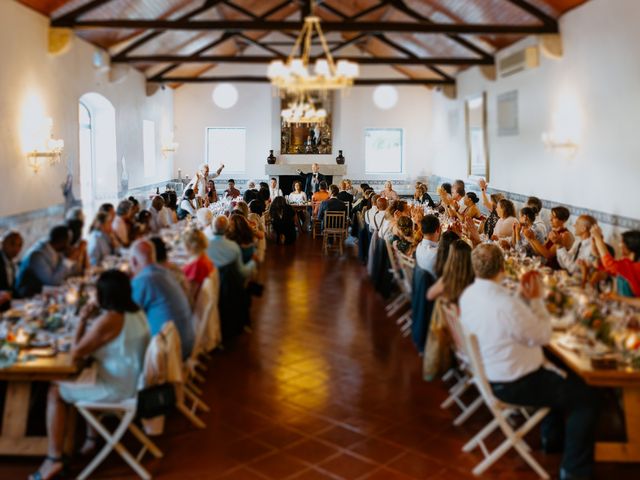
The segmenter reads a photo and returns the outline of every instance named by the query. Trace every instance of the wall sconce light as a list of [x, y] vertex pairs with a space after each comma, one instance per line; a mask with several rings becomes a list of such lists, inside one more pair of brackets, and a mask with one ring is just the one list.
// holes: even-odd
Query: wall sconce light
[[165, 157], [170, 153], [176, 153], [179, 147], [179, 143], [173, 141], [173, 134], [171, 134], [170, 137], [171, 141], [165, 142], [161, 149], [163, 157]]
[[568, 157], [574, 157], [578, 149], [578, 146], [575, 142], [568, 138], [562, 138], [558, 137], [552, 132], [544, 132], [541, 137], [542, 142], [546, 150], [553, 150], [565, 152]]
[[52, 133], [53, 123], [52, 118], [48, 117], [44, 119], [43, 126], [43, 133], [44, 139], [40, 148], [36, 148], [27, 152], [26, 156], [29, 162], [29, 166], [33, 169], [34, 173], [38, 173], [41, 166], [41, 160], [47, 158], [52, 166], [60, 163], [61, 159], [61, 155], [64, 149], [64, 140], [60, 139], [54, 139]]

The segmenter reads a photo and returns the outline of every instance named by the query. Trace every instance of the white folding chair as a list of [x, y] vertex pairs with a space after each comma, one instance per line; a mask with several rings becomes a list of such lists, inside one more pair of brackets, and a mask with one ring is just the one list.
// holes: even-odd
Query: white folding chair
[[[411, 303], [411, 297], [410, 288], [408, 295], [406, 290], [402, 288], [403, 282], [403, 277], [395, 251], [391, 242], [389, 239], [384, 239], [390, 263], [390, 272], [392, 275], [395, 283], [399, 286], [400, 292], [398, 296], [385, 307], [386, 312], [388, 317], [392, 317], [404, 307]], [[404, 322], [406, 319], [404, 316], [399, 319], [399, 324]], [[408, 313], [410, 319], [410, 311]]]
[[[549, 413], [549, 408], [540, 408], [531, 415], [524, 406], [509, 405], [502, 402], [494, 396], [484, 371], [478, 340], [474, 334], [465, 337], [468, 354], [476, 385], [485, 403], [493, 415], [493, 420], [468, 442], [463, 447], [463, 451], [468, 452], [476, 447], [480, 448], [485, 458], [473, 470], [474, 475], [479, 476], [498, 460], [512, 447], [542, 479], [550, 479], [548, 474], [530, 454], [530, 448], [524, 441], [525, 435], [540, 422]], [[490, 452], [483, 441], [499, 427], [506, 438], [497, 448]], [[526, 420], [519, 428], [514, 429], [509, 422], [509, 418], [515, 413], [521, 413]]]
[[[392, 248], [394, 254], [396, 263], [398, 267], [400, 275], [399, 287], [405, 298], [407, 298], [410, 304], [412, 293], [412, 285], [413, 271], [415, 267], [415, 260], [399, 251], [394, 244]], [[412, 322], [412, 310], [410, 309], [397, 320], [397, 324], [400, 325], [403, 336], [408, 336], [411, 332]]]
[[461, 412], [454, 420], [453, 424], [460, 427], [472, 414], [478, 410], [483, 403], [482, 395], [477, 396], [469, 405], [463, 401], [462, 397], [474, 384], [474, 378], [469, 366], [469, 357], [464, 339], [464, 335], [460, 324], [458, 308], [454, 303], [440, 300], [439, 307], [444, 317], [451, 337], [453, 341], [453, 347], [454, 353], [458, 362], [458, 368], [461, 374], [453, 374], [456, 378], [456, 382], [449, 390], [449, 395], [445, 401], [441, 403], [441, 409], [448, 409], [454, 404], [460, 408]]
[[[104, 446], [78, 476], [78, 480], [83, 480], [89, 477], [96, 468], [102, 463], [112, 450], [115, 450], [140, 477], [146, 480], [151, 478], [150, 474], [140, 463], [144, 455], [148, 450], [155, 458], [160, 458], [164, 455], [160, 450], [133, 422], [135, 418], [137, 407], [137, 398], [131, 398], [118, 403], [105, 403], [79, 402], [74, 405], [79, 412], [105, 441]], [[142, 448], [135, 457], [119, 442], [128, 430], [142, 443]], [[120, 422], [114, 431], [110, 432], [101, 422], [102, 417], [112, 415], [118, 417]]]

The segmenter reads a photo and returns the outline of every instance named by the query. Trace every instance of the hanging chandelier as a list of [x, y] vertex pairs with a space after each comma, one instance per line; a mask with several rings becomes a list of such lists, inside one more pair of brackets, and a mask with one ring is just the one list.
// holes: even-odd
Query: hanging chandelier
[[306, 95], [300, 95], [295, 101], [288, 104], [288, 108], [282, 110], [281, 115], [282, 119], [287, 125], [292, 124], [313, 124], [324, 123], [327, 117], [327, 112], [324, 108], [316, 109], [310, 98]]
[[[359, 76], [359, 67], [357, 63], [346, 60], [340, 60], [335, 64], [320, 26], [320, 18], [315, 16], [309, 16], [305, 18], [303, 27], [286, 62], [275, 60], [270, 63], [267, 72], [267, 76], [271, 81], [272, 85], [282, 91], [290, 93], [297, 93], [311, 91], [321, 91], [345, 89], [352, 86], [355, 78]], [[310, 69], [310, 52], [314, 33], [318, 34], [323, 50], [323, 54], [317, 58], [312, 73]], [[302, 56], [296, 55], [302, 45]]]

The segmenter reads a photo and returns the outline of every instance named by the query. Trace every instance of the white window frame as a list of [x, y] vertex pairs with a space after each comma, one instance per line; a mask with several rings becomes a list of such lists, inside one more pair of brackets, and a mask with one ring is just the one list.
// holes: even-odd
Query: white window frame
[[[224, 174], [245, 174], [247, 166], [247, 128], [242, 126], [232, 127], [213, 127], [205, 127], [205, 157], [204, 161], [210, 166], [210, 169], [216, 170], [222, 162], [225, 164]], [[234, 167], [225, 162], [223, 157], [222, 161], [214, 162], [212, 158], [213, 152], [209, 151], [212, 147], [209, 141], [210, 130], [242, 130], [244, 134], [244, 156], [242, 169], [234, 169]]]
[[[372, 175], [404, 174], [404, 151], [405, 147], [404, 143], [405, 137], [404, 132], [404, 128], [398, 127], [366, 127], [364, 130], [363, 141], [364, 139], [364, 164], [365, 174]], [[372, 131], [400, 131], [400, 166], [399, 170], [380, 172], [382, 171], [373, 171], [369, 170], [367, 160], [367, 132]]]

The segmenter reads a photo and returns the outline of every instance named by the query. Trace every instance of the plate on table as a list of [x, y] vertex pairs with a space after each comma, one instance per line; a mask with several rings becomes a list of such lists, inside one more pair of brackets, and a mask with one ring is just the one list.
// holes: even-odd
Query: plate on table
[[56, 356], [57, 352], [52, 346], [46, 346], [48, 347], [36, 348], [31, 348], [27, 351], [28, 355], [35, 357], [42, 358], [48, 358]]

